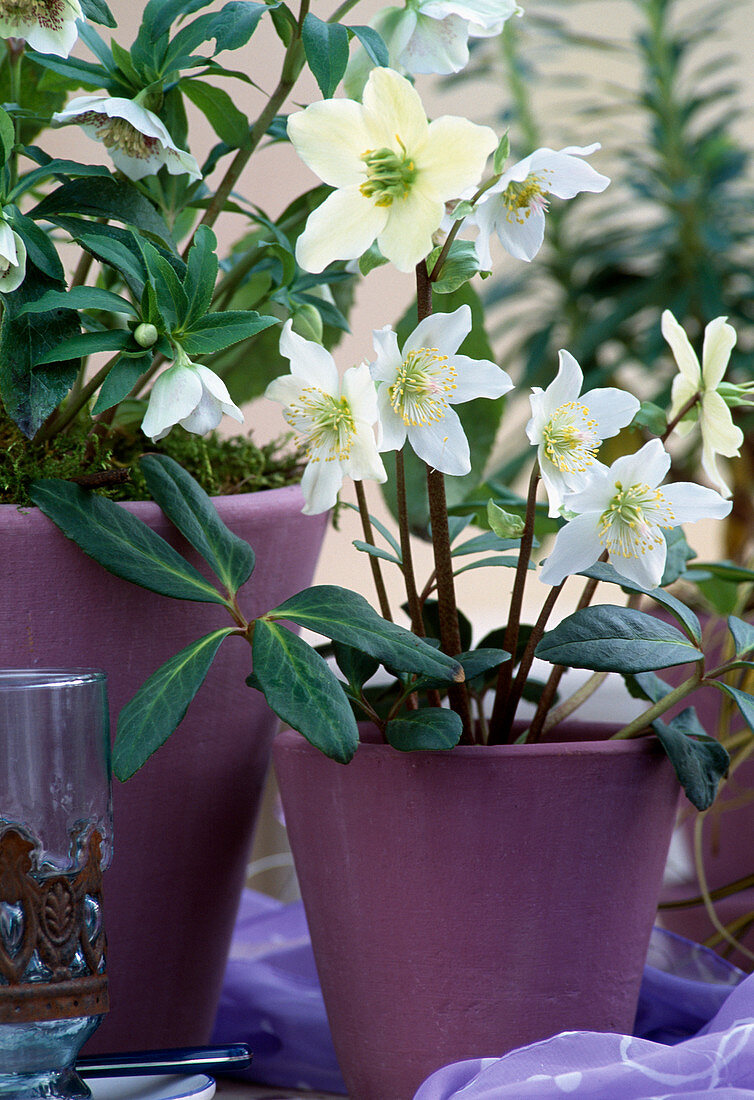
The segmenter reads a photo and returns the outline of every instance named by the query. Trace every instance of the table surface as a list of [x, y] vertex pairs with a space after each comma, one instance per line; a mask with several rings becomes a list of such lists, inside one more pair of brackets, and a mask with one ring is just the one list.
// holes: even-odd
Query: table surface
[[220, 1079], [217, 1083], [216, 1096], [229, 1099], [234, 1098], [238, 1100], [347, 1100], [341, 1095], [304, 1091], [287, 1088], [272, 1088], [240, 1082]]

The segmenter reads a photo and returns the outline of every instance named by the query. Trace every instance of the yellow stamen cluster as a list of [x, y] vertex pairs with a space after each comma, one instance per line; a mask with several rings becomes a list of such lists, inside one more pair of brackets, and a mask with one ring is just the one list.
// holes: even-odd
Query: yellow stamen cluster
[[346, 397], [336, 398], [315, 387], [307, 387], [302, 390], [300, 402], [289, 406], [284, 413], [285, 418], [297, 433], [296, 444], [305, 450], [307, 458], [312, 461], [341, 461], [349, 457], [352, 440], [356, 430], [354, 418]]
[[75, 121], [80, 124], [96, 127], [98, 137], [108, 149], [115, 148], [121, 150], [126, 156], [136, 159], [148, 159], [159, 144], [158, 139], [143, 134], [125, 119], [111, 117], [95, 111], [87, 111], [76, 117]]
[[423, 426], [443, 419], [446, 414], [448, 403], [447, 397], [455, 388], [456, 369], [449, 361], [447, 356], [441, 354], [437, 348], [419, 348], [409, 352], [398, 370], [396, 379], [390, 386], [389, 392], [391, 406], [408, 427]]
[[668, 529], [675, 526], [675, 516], [668, 502], [659, 489], [653, 489], [645, 483], [636, 483], [624, 488], [620, 482], [615, 483], [616, 492], [607, 508], [600, 517], [599, 533], [601, 541], [612, 557], [636, 558], [664, 541], [660, 528]]
[[598, 422], [591, 417], [588, 407], [573, 400], [560, 406], [550, 418], [542, 431], [545, 454], [561, 473], [582, 473], [594, 463], [601, 441], [595, 430]]
[[368, 150], [360, 157], [366, 166], [367, 179], [360, 187], [361, 194], [365, 197], [374, 199], [375, 205], [389, 207], [395, 199], [405, 199], [417, 175], [417, 171], [414, 161], [408, 156], [405, 146], [396, 134], [396, 140], [401, 150], [400, 154], [387, 147], [376, 150]]
[[547, 173], [531, 173], [522, 181], [512, 181], [501, 196], [504, 205], [507, 211], [506, 220], [523, 224], [530, 215], [533, 209], [547, 210], [549, 204], [547, 198], [548, 189]]

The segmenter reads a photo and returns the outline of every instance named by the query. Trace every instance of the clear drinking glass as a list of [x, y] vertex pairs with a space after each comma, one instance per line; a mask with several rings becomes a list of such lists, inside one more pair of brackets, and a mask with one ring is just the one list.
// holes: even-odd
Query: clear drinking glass
[[23, 1100], [41, 1097], [84, 1098], [92, 1094], [73, 1069], [79, 1048], [95, 1030], [108, 1006], [102, 899], [102, 873], [112, 854], [112, 816], [106, 674], [88, 669], [0, 670], [0, 1096]]

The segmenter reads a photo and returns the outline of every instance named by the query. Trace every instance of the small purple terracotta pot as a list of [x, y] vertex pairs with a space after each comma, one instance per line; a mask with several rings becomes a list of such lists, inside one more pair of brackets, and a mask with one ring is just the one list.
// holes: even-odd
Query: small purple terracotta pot
[[[409, 1100], [428, 1074], [444, 1064], [469, 1057], [494, 1056], [569, 1028], [630, 1032], [680, 790], [672, 768], [655, 740], [581, 741], [529, 746], [461, 747], [448, 752], [401, 753], [379, 743], [362, 743], [348, 767], [329, 761], [296, 733], [282, 732], [272, 748], [286, 819], [336, 1051], [350, 1095], [359, 1100]], [[572, 727], [565, 736], [595, 737], [595, 727]]]
[[[197, 1045], [209, 1041], [277, 719], [259, 694], [244, 684], [251, 667], [251, 648], [239, 637], [225, 641], [205, 682], [176, 733], [128, 783], [114, 783], [114, 859], [103, 880], [111, 1011], [86, 1052]], [[98, 666], [107, 672], [112, 720], [147, 677], [189, 642], [229, 622], [223, 607], [165, 598], [112, 576], [75, 546], [41, 512], [3, 504], [0, 508], [0, 553], [3, 581], [0, 609], [0, 662], [5, 667]], [[298, 486], [259, 493], [218, 498], [214, 501], [228, 526], [251, 543], [256, 553], [256, 566], [241, 602], [246, 616], [259, 615], [310, 583], [328, 518], [301, 516], [303, 498]], [[140, 502], [125, 506], [186, 555], [207, 577], [210, 573], [153, 502]]]

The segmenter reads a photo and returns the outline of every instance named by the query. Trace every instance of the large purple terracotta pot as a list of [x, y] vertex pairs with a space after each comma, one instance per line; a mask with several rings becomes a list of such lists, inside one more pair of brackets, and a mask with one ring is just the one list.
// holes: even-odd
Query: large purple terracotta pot
[[[276, 721], [260, 694], [244, 685], [252, 664], [249, 645], [241, 639], [227, 639], [180, 728], [130, 781], [114, 785], [115, 851], [104, 890], [111, 1011], [87, 1048], [87, 1052], [200, 1044], [209, 1041]], [[0, 558], [3, 580], [0, 607], [0, 663], [8, 667], [95, 666], [107, 672], [112, 720], [149, 674], [189, 642], [229, 621], [222, 607], [163, 598], [112, 576], [70, 543], [41, 512], [4, 505], [0, 507]], [[301, 516], [303, 499], [298, 486], [215, 500], [224, 521], [255, 548], [257, 565], [240, 603], [249, 618], [274, 606], [311, 582], [327, 518]], [[152, 502], [137, 502], [125, 506], [188, 556], [209, 577], [209, 572]]]
[[469, 1057], [494, 1056], [568, 1028], [630, 1032], [679, 792], [673, 769], [655, 741], [587, 741], [529, 746], [463, 747], [447, 752], [401, 753], [378, 743], [362, 743], [346, 768], [325, 758], [294, 732], [277, 736], [272, 753], [335, 1047], [348, 1090], [354, 1100], [411, 1100], [420, 1083], [438, 1066]]

